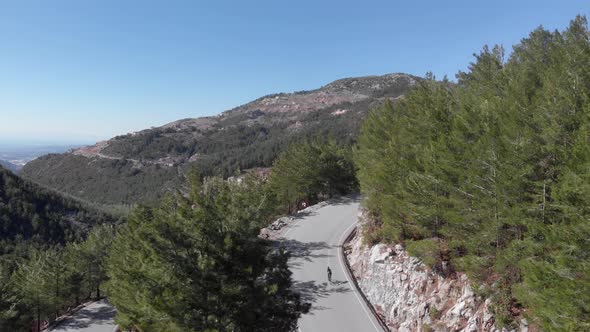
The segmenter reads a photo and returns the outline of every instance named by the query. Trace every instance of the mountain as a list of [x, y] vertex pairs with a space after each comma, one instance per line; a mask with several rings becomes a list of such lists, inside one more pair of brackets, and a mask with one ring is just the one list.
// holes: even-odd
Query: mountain
[[55, 317], [64, 313], [63, 309], [77, 306], [80, 301], [89, 297], [95, 290], [98, 294], [103, 280], [104, 252], [114, 231], [114, 225], [122, 221], [88, 204], [43, 187], [22, 178], [0, 166], [0, 331], [31, 331], [31, 327], [38, 325], [32, 330], [39, 330], [42, 320], [50, 321]]
[[113, 218], [102, 212], [74, 199], [70, 198], [21, 178], [1, 166], [0, 168], [0, 257], [9, 247], [10, 242], [22, 240], [36, 242], [43, 245], [52, 244], [63, 244], [73, 240], [80, 239], [90, 226], [107, 222], [114, 222]]
[[315, 137], [330, 137], [342, 143], [353, 142], [356, 138], [361, 121], [369, 110], [387, 100], [394, 100], [401, 97], [421, 79], [411, 75], [395, 73], [382, 76], [370, 76], [337, 80], [316, 90], [268, 95], [215, 116], [180, 120], [162, 126], [124, 135], [87, 147], [76, 149], [68, 153], [43, 156], [27, 164], [21, 172], [24, 177], [75, 196], [105, 204], [127, 204], [142, 201], [153, 201], [179, 184], [184, 173], [189, 167], [196, 167], [205, 175], [216, 175], [229, 176], [246, 169], [270, 166], [275, 157], [291, 143]]
[[0, 166], [1, 166], [15, 173], [17, 173], [19, 170], [20, 172], [21, 167], [10, 162], [5, 160], [0, 160]]

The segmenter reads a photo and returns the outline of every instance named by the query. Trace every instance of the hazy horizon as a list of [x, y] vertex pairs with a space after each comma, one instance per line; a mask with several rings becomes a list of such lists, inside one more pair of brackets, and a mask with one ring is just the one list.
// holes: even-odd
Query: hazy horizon
[[42, 147], [65, 146], [70, 146], [77, 145], [79, 146], [90, 145], [98, 142], [88, 138], [77, 138], [73, 137], [69, 138], [65, 137], [61, 138], [57, 137], [46, 138], [40, 137], [6, 137], [0, 136], [0, 151], [7, 148], [22, 147]]

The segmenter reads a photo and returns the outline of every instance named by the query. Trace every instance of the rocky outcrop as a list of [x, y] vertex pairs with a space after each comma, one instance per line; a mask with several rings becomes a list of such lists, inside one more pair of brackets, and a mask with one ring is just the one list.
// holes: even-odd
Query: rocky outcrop
[[[392, 331], [507, 331], [497, 329], [494, 324], [495, 319], [491, 309], [491, 300], [481, 298], [475, 295], [465, 274], [458, 273], [455, 277], [444, 277], [434, 272], [416, 258], [409, 255], [401, 245], [378, 244], [371, 247], [364, 245], [361, 234], [357, 232], [350, 242], [345, 245], [345, 252], [359, 286], [367, 298]], [[524, 332], [528, 330], [526, 321], [522, 320], [520, 331]], [[361, 213], [361, 222], [365, 217]]]

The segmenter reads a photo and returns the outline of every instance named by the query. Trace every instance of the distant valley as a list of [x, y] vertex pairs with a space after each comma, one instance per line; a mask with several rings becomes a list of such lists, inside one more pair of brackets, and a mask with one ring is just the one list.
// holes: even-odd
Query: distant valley
[[0, 160], [0, 166], [1, 166], [15, 173], [19, 172], [22, 167], [23, 166], [18, 165], [6, 160]]
[[19, 142], [18, 141], [9, 143], [3, 142], [0, 141], [0, 164], [5, 168], [17, 173], [29, 162], [40, 156], [52, 153], [62, 153], [83, 146], [81, 145], [76, 145], [56, 144], [48, 145]]

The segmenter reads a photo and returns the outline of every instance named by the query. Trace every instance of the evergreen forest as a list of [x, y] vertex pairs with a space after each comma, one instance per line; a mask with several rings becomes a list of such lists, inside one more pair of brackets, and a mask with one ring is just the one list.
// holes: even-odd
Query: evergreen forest
[[367, 242], [402, 242], [411, 254], [419, 257], [436, 271], [449, 276], [460, 270], [468, 274], [480, 295], [493, 297], [495, 303], [496, 325], [512, 327], [519, 312], [545, 331], [581, 331], [590, 329], [590, 60], [590, 35], [585, 17], [577, 17], [564, 32], [538, 28], [516, 45], [508, 57], [502, 46], [484, 47], [466, 71], [458, 74], [456, 84], [447, 80], [437, 81], [431, 75], [399, 103], [389, 103], [373, 111], [364, 122], [355, 153], [361, 190], [373, 219], [366, 232]]
[[[114, 184], [110, 194], [98, 186], [89, 196], [110, 195], [96, 201], [109, 204], [138, 202], [126, 211], [114, 211], [39, 186], [0, 167], [0, 331], [35, 331], [85, 301], [107, 297], [117, 310], [116, 322], [123, 330], [146, 331], [295, 331], [299, 317], [311, 308], [294, 289], [288, 262], [290, 253], [275, 242], [261, 237], [259, 231], [280, 216], [296, 213], [302, 207], [337, 196], [362, 193], [363, 207], [371, 218], [363, 231], [366, 244], [401, 244], [436, 273], [450, 278], [467, 273], [478, 298], [491, 298], [497, 328], [516, 329], [522, 318], [544, 331], [589, 331], [590, 325], [590, 34], [586, 17], [577, 16], [565, 31], [548, 31], [540, 26], [508, 52], [501, 46], [483, 47], [465, 72], [458, 72], [455, 82], [429, 74], [402, 97], [357, 102], [349, 107], [363, 107], [362, 115], [351, 113], [322, 127], [322, 118], [331, 119], [332, 113], [309, 112], [306, 116], [316, 124], [287, 137], [279, 126], [270, 131], [262, 125], [240, 126], [203, 136], [203, 144], [173, 142], [163, 130], [129, 136], [109, 149], [121, 159], [102, 160], [108, 166], [98, 181], [108, 188], [113, 172], [136, 180]], [[132, 157], [156, 159], [160, 150], [186, 159], [199, 152], [207, 156], [179, 170], [154, 164], [139, 172]], [[83, 170], [90, 165], [86, 157], [75, 155], [71, 164], [55, 163], [52, 169], [73, 180], [92, 177]], [[271, 172], [241, 169], [272, 165]], [[60, 160], [56, 155], [38, 159], [38, 164], [50, 159]], [[359, 133], [356, 123], [364, 117]]]

